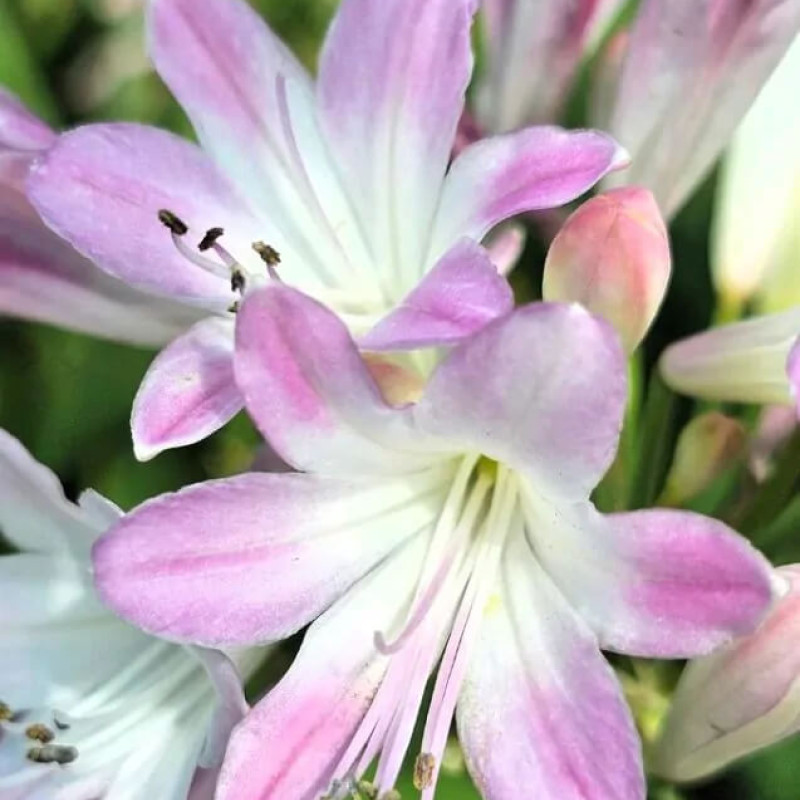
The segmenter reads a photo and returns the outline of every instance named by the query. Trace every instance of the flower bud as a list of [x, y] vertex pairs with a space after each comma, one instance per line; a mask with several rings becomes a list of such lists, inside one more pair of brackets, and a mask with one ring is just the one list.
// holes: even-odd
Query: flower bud
[[756, 632], [688, 665], [679, 682], [664, 728], [654, 750], [653, 767], [658, 774], [673, 781], [693, 781], [713, 773], [736, 759], [774, 743], [800, 730], [800, 629], [800, 564], [777, 569], [777, 579], [785, 582], [785, 593]]
[[632, 352], [644, 337], [664, 298], [671, 270], [671, 258], [667, 230], [652, 194], [645, 189], [631, 187], [610, 191], [588, 201], [570, 216], [552, 243], [545, 265], [543, 293], [547, 301], [579, 302], [591, 311], [605, 318], [616, 328], [627, 351]]
[[662, 505], [680, 505], [704, 491], [727, 469], [743, 455], [746, 441], [745, 429], [739, 421], [717, 412], [710, 412], [694, 418], [684, 429], [680, 435], [662, 499]]

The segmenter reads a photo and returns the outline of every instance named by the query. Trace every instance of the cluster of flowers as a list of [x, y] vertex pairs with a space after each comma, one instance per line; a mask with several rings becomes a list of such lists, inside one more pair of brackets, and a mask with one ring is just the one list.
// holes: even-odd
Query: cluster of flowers
[[[658, 660], [702, 657], [687, 668], [653, 759], [654, 769], [673, 780], [699, 777], [796, 728], [800, 648], [789, 639], [800, 622], [800, 568], [776, 569], [743, 538], [717, 519], [668, 508], [601, 514], [589, 497], [614, 460], [628, 400], [628, 361], [652, 323], [666, 291], [671, 264], [666, 225], [711, 168], [758, 94], [728, 163], [717, 279], [730, 305], [750, 303], [786, 234], [782, 219], [797, 187], [796, 109], [783, 109], [798, 72], [800, 16], [797, 0], [643, 0], [631, 26], [609, 26], [624, 4], [614, 0], [483, 0], [487, 61], [466, 111], [477, 0], [343, 0], [325, 42], [316, 83], [243, 0], [151, 0], [147, 22], [151, 58], [194, 124], [201, 148], [165, 132], [132, 124], [97, 124], [56, 135], [9, 94], [0, 95], [0, 305], [1, 311], [135, 344], [166, 345], [149, 370], [132, 407], [133, 442], [140, 460], [206, 438], [244, 408], [289, 469], [203, 483], [151, 500], [126, 515], [95, 492], [67, 502], [58, 481], [8, 434], [0, 436], [0, 526], [16, 552], [0, 558], [4, 618], [0, 630], [0, 799], [294, 800], [393, 799], [431, 677], [432, 694], [412, 772], [423, 799], [433, 798], [453, 718], [471, 777], [487, 800], [600, 798], [638, 800], [647, 793], [640, 740], [620, 684], [601, 650]], [[665, 379], [679, 390], [721, 400], [792, 404], [800, 378], [800, 310], [720, 328], [673, 346], [661, 362]], [[507, 279], [524, 241], [514, 217], [567, 205], [603, 179], [606, 191], [578, 208], [555, 237], [547, 259], [542, 302], [516, 307]], [[250, 710], [241, 687], [275, 643], [309, 626], [288, 674]], [[582, 63], [594, 52], [598, 69], [591, 104], [602, 133], [553, 127]], [[751, 190], [754, 171], [777, 183], [770, 200]], [[762, 147], [776, 113], [783, 139]]]

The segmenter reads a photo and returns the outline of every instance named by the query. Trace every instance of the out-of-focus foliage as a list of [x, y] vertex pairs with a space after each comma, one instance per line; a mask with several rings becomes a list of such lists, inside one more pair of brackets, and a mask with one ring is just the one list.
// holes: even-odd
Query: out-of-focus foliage
[[[244, 415], [203, 444], [159, 456], [151, 463], [138, 465], [132, 454], [128, 422], [134, 391], [154, 354], [36, 325], [0, 320], [0, 425], [23, 440], [35, 456], [57, 471], [72, 494], [90, 485], [127, 508], [152, 495], [210, 477], [216, 477], [247, 469], [260, 439]], [[131, 120], [162, 126], [187, 136], [193, 135], [184, 115], [150, 67], [143, 44], [142, 0], [0, 0], [0, 84], [7, 86], [54, 126], [67, 127], [94, 120]], [[641, 396], [656, 359], [666, 344], [706, 326], [715, 314], [707, 254], [715, 175], [711, 177], [671, 227], [675, 272], [664, 307], [645, 343], [634, 379]], [[660, 493], [677, 436], [694, 409], [689, 402], [664, 395], [664, 388], [652, 383], [649, 398], [635, 422], [636, 441], [623, 439], [623, 453], [639, 452], [628, 463], [647, 460], [648, 470], [625, 476], [616, 466], [597, 498], [600, 505], [620, 506], [619, 493], [624, 491], [626, 504], [641, 505], [654, 502]], [[650, 796], [656, 800], [797, 800], [800, 794], [800, 742], [789, 742], [748, 760], [719, 779], [689, 790], [653, 785]], [[312, 71], [335, 0], [251, 0]], [[513, 280], [520, 299], [539, 297], [546, 244], [532, 236]], [[459, 751], [452, 746], [437, 795], [440, 800], [475, 800], [478, 796], [465, 773]], [[782, 560], [800, 558], [800, 510], [795, 502], [781, 518], [752, 522], [768, 541], [797, 521], [797, 547], [770, 554]], [[700, 510], [713, 513], [739, 476], [730, 475], [692, 503]], [[568, 113], [570, 123], [582, 123], [581, 86], [592, 67], [588, 64]], [[407, 774], [399, 787], [405, 797], [416, 796]], [[785, 477], [783, 490], [796, 488], [798, 474]], [[530, 787], [520, 786], [520, 797], [532, 797]], [[746, 508], [733, 522], [748, 522]]]

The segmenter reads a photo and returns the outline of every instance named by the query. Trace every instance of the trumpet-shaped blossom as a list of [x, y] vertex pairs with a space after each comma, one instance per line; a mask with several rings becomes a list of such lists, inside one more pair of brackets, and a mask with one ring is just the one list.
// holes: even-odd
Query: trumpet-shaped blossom
[[197, 485], [141, 505], [94, 547], [98, 589], [114, 609], [142, 628], [185, 642], [237, 645], [283, 638], [312, 622], [291, 671], [234, 732], [218, 787], [218, 800], [347, 797], [376, 763], [367, 792], [391, 793], [410, 742], [428, 678], [439, 664], [413, 779], [426, 800], [433, 796], [442, 755], [454, 713], [470, 771], [487, 800], [510, 800], [532, 790], [541, 798], [645, 798], [638, 739], [623, 697], [600, 648], [665, 658], [698, 654], [754, 628], [769, 606], [772, 593], [769, 566], [749, 544], [716, 520], [668, 510], [603, 516], [588, 497], [614, 456], [626, 397], [625, 358], [611, 327], [578, 305], [534, 304], [504, 316], [453, 347], [425, 384], [406, 377], [395, 362], [366, 364], [344, 323], [322, 304], [278, 282], [248, 295], [238, 315], [235, 368], [249, 411], [278, 452], [303, 473], [249, 475]]
[[[5, 800], [96, 800], [126, 797], [132, 800], [212, 800], [216, 776], [230, 731], [247, 709], [234, 665], [219, 652], [179, 646], [142, 633], [121, 620], [101, 604], [92, 585], [90, 550], [95, 539], [122, 516], [118, 509], [98, 495], [87, 491], [76, 506], [66, 500], [56, 477], [36, 461], [8, 434], [0, 431], [0, 528], [17, 553], [0, 556], [2, 680], [0, 684], [0, 799]], [[241, 656], [242, 667], [253, 667], [253, 651]]]
[[618, 181], [646, 186], [653, 191], [665, 216], [672, 217], [682, 206], [713, 165], [758, 94], [800, 30], [800, 0], [697, 0], [688, 3], [669, 0], [643, 0], [630, 36], [628, 50], [621, 69], [616, 100], [608, 128], [631, 153], [631, 168], [620, 174]]
[[[94, 125], [61, 136], [36, 167], [27, 185], [32, 202], [51, 227], [108, 272], [135, 285], [204, 309], [208, 316], [160, 354], [145, 377], [133, 410], [134, 445], [140, 458], [203, 438], [228, 420], [243, 405], [232, 374], [234, 312], [241, 292], [265, 281], [280, 259], [282, 275], [341, 315], [357, 334], [368, 331], [435, 267], [446, 262], [448, 279], [428, 288], [463, 306], [485, 306], [485, 287], [452, 278], [470, 240], [479, 242], [497, 223], [525, 211], [561, 205], [583, 193], [625, 157], [605, 134], [538, 127], [472, 145], [449, 163], [473, 63], [469, 32], [477, 0], [343, 0], [324, 44], [316, 87], [297, 60], [243, 0], [154, 0], [149, 5], [148, 38], [155, 67], [189, 114], [204, 150], [164, 132], [135, 125]], [[468, 274], [475, 254], [466, 253]]]
[[800, 397], [800, 307], [731, 324], [695, 335], [670, 346], [661, 358], [660, 369], [665, 381], [676, 391], [708, 399], [732, 402], [797, 405]]
[[735, 760], [796, 733], [800, 730], [800, 647], [797, 642], [800, 631], [800, 565], [780, 567], [777, 572], [788, 582], [788, 590], [756, 632], [688, 665], [680, 680], [665, 726], [654, 753], [654, 766], [664, 776], [676, 781], [691, 781], [707, 776]]
[[32, 162], [53, 144], [57, 135], [32, 114], [12, 94], [0, 89], [0, 314], [26, 318], [128, 343], [151, 346], [165, 344], [200, 318], [198, 312], [158, 296], [139, 291], [104, 273], [46, 227], [25, 197], [25, 180]]
[[620, 336], [626, 351], [633, 352], [645, 336], [663, 301], [671, 273], [671, 257], [668, 232], [652, 194], [645, 189], [630, 187], [610, 191], [589, 200], [570, 216], [551, 244], [545, 264], [543, 290], [544, 300], [579, 302], [588, 309], [610, 321]]
[[739, 129], [724, 162], [716, 198], [712, 246], [712, 272], [717, 291], [725, 305], [735, 309], [754, 298], [760, 310], [778, 311], [800, 303], [800, 283], [797, 267], [797, 255], [800, 250], [797, 221], [800, 210], [800, 153], [796, 145], [800, 136], [800, 105], [796, 101], [797, 87], [800, 80], [800, 36], [764, 88]]

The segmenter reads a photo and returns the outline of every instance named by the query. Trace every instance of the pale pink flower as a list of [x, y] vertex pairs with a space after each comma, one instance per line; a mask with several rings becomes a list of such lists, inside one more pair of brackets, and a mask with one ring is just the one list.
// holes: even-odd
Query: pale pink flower
[[[323, 48], [317, 84], [244, 0], [152, 0], [147, 23], [150, 51], [157, 70], [189, 114], [204, 150], [163, 131], [128, 124], [87, 126], [62, 136], [37, 164], [27, 185], [30, 198], [48, 225], [106, 271], [134, 285], [204, 310], [205, 318], [161, 353], [146, 376], [135, 402], [132, 421], [135, 450], [140, 459], [205, 437], [230, 419], [243, 405], [232, 375], [234, 308], [240, 291], [265, 282], [279, 255], [282, 275], [339, 313], [357, 334], [368, 331], [445, 258], [452, 264], [500, 222], [519, 213], [569, 202], [623, 162], [622, 152], [605, 134], [538, 127], [473, 145], [448, 164], [472, 69], [470, 31], [476, 0], [343, 0]], [[465, 306], [484, 303], [481, 289], [468, 281], [430, 288]], [[180, 217], [163, 216], [173, 236], [158, 221], [161, 208]]]
[[[415, 771], [423, 799], [431, 799], [454, 712], [469, 770], [487, 800], [517, 800], [527, 787], [552, 800], [591, 796], [635, 800], [645, 796], [640, 744], [619, 687], [599, 648], [664, 659], [703, 653], [756, 627], [771, 602], [771, 574], [765, 559], [721, 523], [695, 514], [661, 510], [602, 516], [588, 498], [614, 457], [626, 399], [625, 358], [612, 328], [577, 305], [535, 304], [509, 314], [455, 345], [426, 382], [398, 379], [399, 365], [366, 363], [342, 320], [319, 303], [278, 282], [246, 296], [238, 316], [235, 368], [249, 411], [276, 449], [300, 474], [255, 474], [201, 484], [147, 503], [131, 513], [94, 548], [96, 579], [102, 596], [127, 620], [180, 641], [229, 646], [280, 639], [312, 623], [293, 668], [233, 734], [218, 788], [218, 800], [343, 797], [375, 759], [378, 792], [391, 791], [407, 752], [427, 680], [441, 659]], [[381, 392], [390, 380], [392, 404]]]

